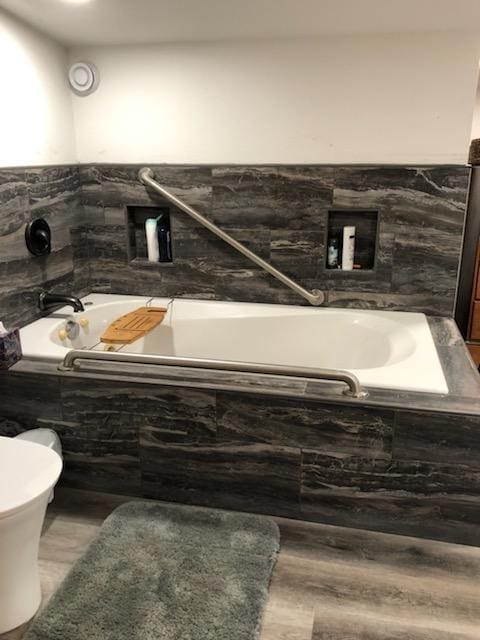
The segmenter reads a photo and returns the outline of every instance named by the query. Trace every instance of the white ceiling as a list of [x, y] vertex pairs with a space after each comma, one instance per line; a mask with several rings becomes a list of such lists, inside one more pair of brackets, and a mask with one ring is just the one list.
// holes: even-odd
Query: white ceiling
[[0, 0], [0, 5], [66, 45], [124, 44], [256, 38], [294, 37], [332, 34], [407, 32], [480, 29], [480, 0]]

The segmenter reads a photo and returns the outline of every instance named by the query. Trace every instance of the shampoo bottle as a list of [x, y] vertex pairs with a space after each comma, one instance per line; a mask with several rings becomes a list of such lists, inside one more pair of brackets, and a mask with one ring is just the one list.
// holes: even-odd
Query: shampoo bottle
[[345, 226], [343, 229], [343, 238], [342, 261], [342, 270], [352, 270], [354, 262], [355, 238], [355, 226]]
[[157, 218], [148, 218], [145, 222], [145, 229], [147, 245], [147, 253], [148, 261], [153, 262], [159, 262], [159, 244], [158, 239]]

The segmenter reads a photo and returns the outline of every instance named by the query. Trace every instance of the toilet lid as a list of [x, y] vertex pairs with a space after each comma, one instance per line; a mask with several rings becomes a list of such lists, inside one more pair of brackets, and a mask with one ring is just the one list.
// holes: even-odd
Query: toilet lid
[[59, 455], [49, 448], [39, 444], [19, 439], [0, 436], [0, 517], [9, 515], [13, 512], [21, 509], [29, 503], [54, 486], [62, 470], [62, 461]]

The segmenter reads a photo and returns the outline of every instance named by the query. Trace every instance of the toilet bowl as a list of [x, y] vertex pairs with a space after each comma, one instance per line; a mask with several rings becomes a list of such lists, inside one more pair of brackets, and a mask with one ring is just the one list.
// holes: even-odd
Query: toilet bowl
[[41, 601], [41, 594], [38, 567], [38, 549], [41, 531], [50, 494], [60, 475], [62, 468], [62, 458], [53, 450], [41, 444], [25, 440], [0, 436], [0, 634], [7, 632], [29, 620], [36, 613]]

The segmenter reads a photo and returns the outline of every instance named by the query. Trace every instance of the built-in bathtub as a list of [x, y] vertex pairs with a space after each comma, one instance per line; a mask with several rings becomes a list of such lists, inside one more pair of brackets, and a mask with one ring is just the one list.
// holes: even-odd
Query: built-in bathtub
[[[480, 517], [480, 387], [478, 375], [453, 319], [410, 313], [364, 311], [93, 294], [84, 298], [85, 313], [74, 314], [68, 307], [21, 329], [24, 358], [1, 376], [0, 435], [14, 435], [32, 427], [54, 428], [62, 440], [65, 463], [61, 484], [71, 487], [230, 509], [236, 509], [477, 545]], [[213, 358], [233, 362], [259, 361], [303, 369], [344, 368], [356, 374], [368, 391], [368, 397], [346, 396], [344, 383], [243, 372], [239, 369], [216, 370], [102, 361], [103, 356], [126, 359]], [[164, 323], [146, 337], [116, 353], [104, 353], [98, 337], [114, 318], [145, 303], [169, 308]], [[60, 333], [69, 320], [78, 324], [78, 338], [63, 340]], [[70, 370], [64, 363], [76, 352], [83, 356]]]
[[[117, 352], [276, 365], [300, 368], [342, 370], [354, 374], [365, 387], [447, 394], [448, 388], [425, 314], [416, 313], [306, 307], [129, 296], [104, 294], [92, 294], [82, 299], [86, 311], [74, 314], [70, 307], [66, 307], [25, 327], [20, 333], [25, 358], [61, 362], [71, 349], [105, 351], [106, 347], [100, 340], [102, 333], [115, 319], [141, 306], [166, 307], [167, 311], [164, 321], [144, 337], [131, 344], [116, 347]], [[65, 329], [70, 322], [69, 332], [72, 336], [72, 321], [74, 338], [65, 337]]]

